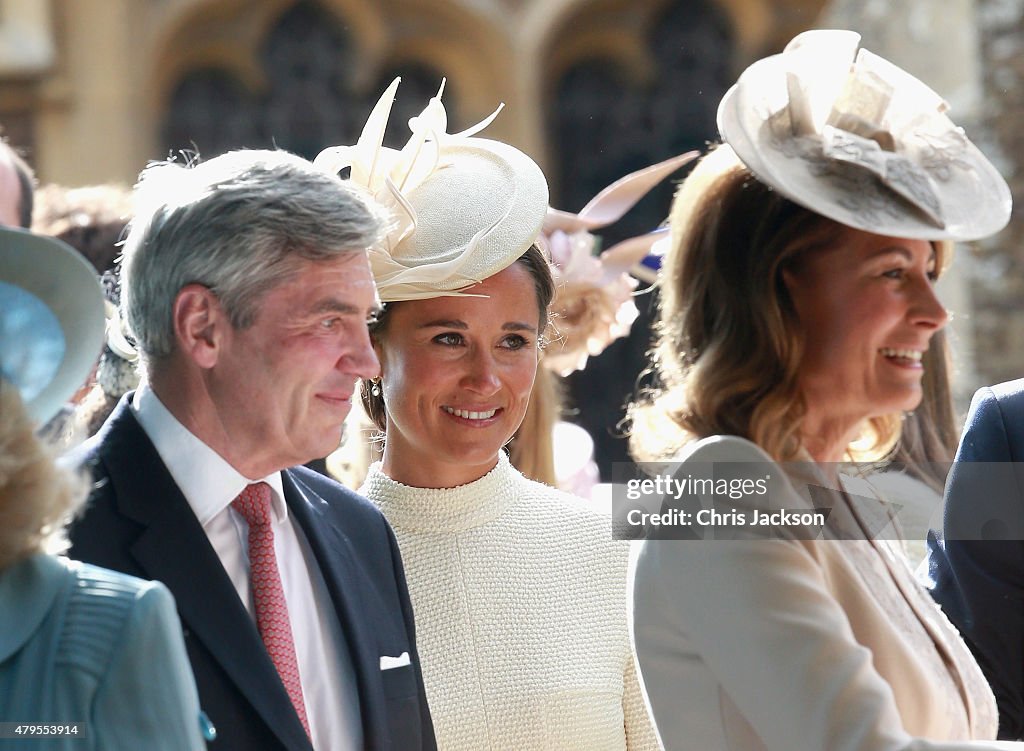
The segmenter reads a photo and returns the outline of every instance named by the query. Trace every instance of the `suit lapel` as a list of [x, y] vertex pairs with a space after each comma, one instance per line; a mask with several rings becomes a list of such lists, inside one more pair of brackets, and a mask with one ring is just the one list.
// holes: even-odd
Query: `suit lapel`
[[148, 577], [163, 582], [173, 593], [182, 622], [193, 632], [245, 697], [287, 748], [309, 748], [309, 741], [264, 646], [261, 637], [202, 528], [144, 431], [132, 414], [125, 399], [109, 424], [110, 429], [103, 441], [99, 453], [109, 472], [119, 512], [145, 527], [128, 549]]
[[284, 494], [290, 511], [305, 534], [322, 573], [339, 619], [356, 675], [365, 745], [367, 749], [386, 748], [387, 739], [383, 687], [380, 677], [378, 641], [372, 630], [372, 622], [367, 613], [380, 612], [378, 604], [371, 602], [377, 595], [364, 585], [373, 577], [356, 561], [347, 535], [336, 522], [338, 516], [330, 512], [329, 503], [303, 483], [292, 472], [284, 471], [283, 476]]

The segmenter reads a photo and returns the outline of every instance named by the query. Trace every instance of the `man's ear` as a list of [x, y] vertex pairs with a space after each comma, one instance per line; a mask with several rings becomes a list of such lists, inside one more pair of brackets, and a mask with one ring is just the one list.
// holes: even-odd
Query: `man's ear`
[[199, 367], [205, 369], [213, 367], [216, 363], [226, 330], [230, 323], [215, 294], [205, 286], [198, 284], [188, 284], [179, 291], [174, 302], [172, 312], [175, 336], [179, 351]]

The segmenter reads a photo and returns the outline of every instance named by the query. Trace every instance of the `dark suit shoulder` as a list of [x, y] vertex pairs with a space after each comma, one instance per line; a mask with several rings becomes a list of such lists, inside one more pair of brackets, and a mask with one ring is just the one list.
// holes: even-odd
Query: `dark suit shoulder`
[[985, 392], [1001, 402], [1006, 400], [1015, 401], [1020, 400], [1024, 401], [1024, 378], [1020, 378], [980, 389], [974, 397]]
[[1024, 380], [979, 389], [975, 394], [965, 422], [965, 427], [956, 456], [956, 463], [969, 462], [1005, 462], [1019, 460], [1019, 452], [1024, 450]]
[[155, 450], [131, 411], [131, 401], [134, 391], [123, 396], [96, 434], [92, 436], [64, 454], [60, 460], [61, 465], [69, 468], [87, 470], [95, 477], [106, 474], [107, 470], [102, 465], [101, 457], [105, 453], [115, 451], [125, 451], [130, 455], [148, 448], [149, 453], [155, 455]]
[[133, 392], [124, 396], [97, 434], [63, 457], [65, 465], [81, 471], [91, 482], [89, 497], [69, 528], [70, 557], [148, 579], [128, 551], [151, 519], [167, 502], [169, 494], [180, 494], [152, 444], [132, 413], [129, 401]]
[[85, 470], [95, 475], [99, 461], [101, 440], [99, 435], [94, 435], [85, 441], [72, 448], [60, 456], [58, 463], [61, 467], [73, 470]]

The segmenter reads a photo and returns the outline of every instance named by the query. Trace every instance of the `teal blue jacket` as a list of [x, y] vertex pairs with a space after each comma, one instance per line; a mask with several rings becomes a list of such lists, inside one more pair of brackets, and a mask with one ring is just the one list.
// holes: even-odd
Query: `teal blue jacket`
[[164, 586], [89, 565], [39, 554], [19, 562], [0, 573], [0, 722], [35, 723], [84, 723], [83, 734], [22, 740], [0, 739], [0, 749], [36, 749], [80, 751], [143, 749], [150, 751], [191, 751], [206, 748], [201, 731], [198, 699], [172, 597]]

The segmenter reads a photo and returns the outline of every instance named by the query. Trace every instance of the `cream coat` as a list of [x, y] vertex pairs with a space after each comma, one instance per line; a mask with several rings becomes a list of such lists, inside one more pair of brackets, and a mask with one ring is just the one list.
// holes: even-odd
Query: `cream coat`
[[[633, 631], [642, 675], [666, 749], [805, 751], [868, 751], [926, 749], [1024, 748], [1022, 745], [970, 741], [995, 737], [996, 713], [992, 694], [960, 637], [912, 577], [902, 558], [884, 541], [860, 539], [816, 540], [793, 535], [790, 539], [646, 541], [641, 547], [633, 568]], [[770, 474], [769, 494], [736, 502], [774, 508], [810, 508], [810, 501], [798, 494], [779, 466], [754, 444], [736, 437], [718, 436], [695, 443], [680, 460], [686, 462], [755, 462]], [[751, 514], [752, 505], [738, 510]]]

